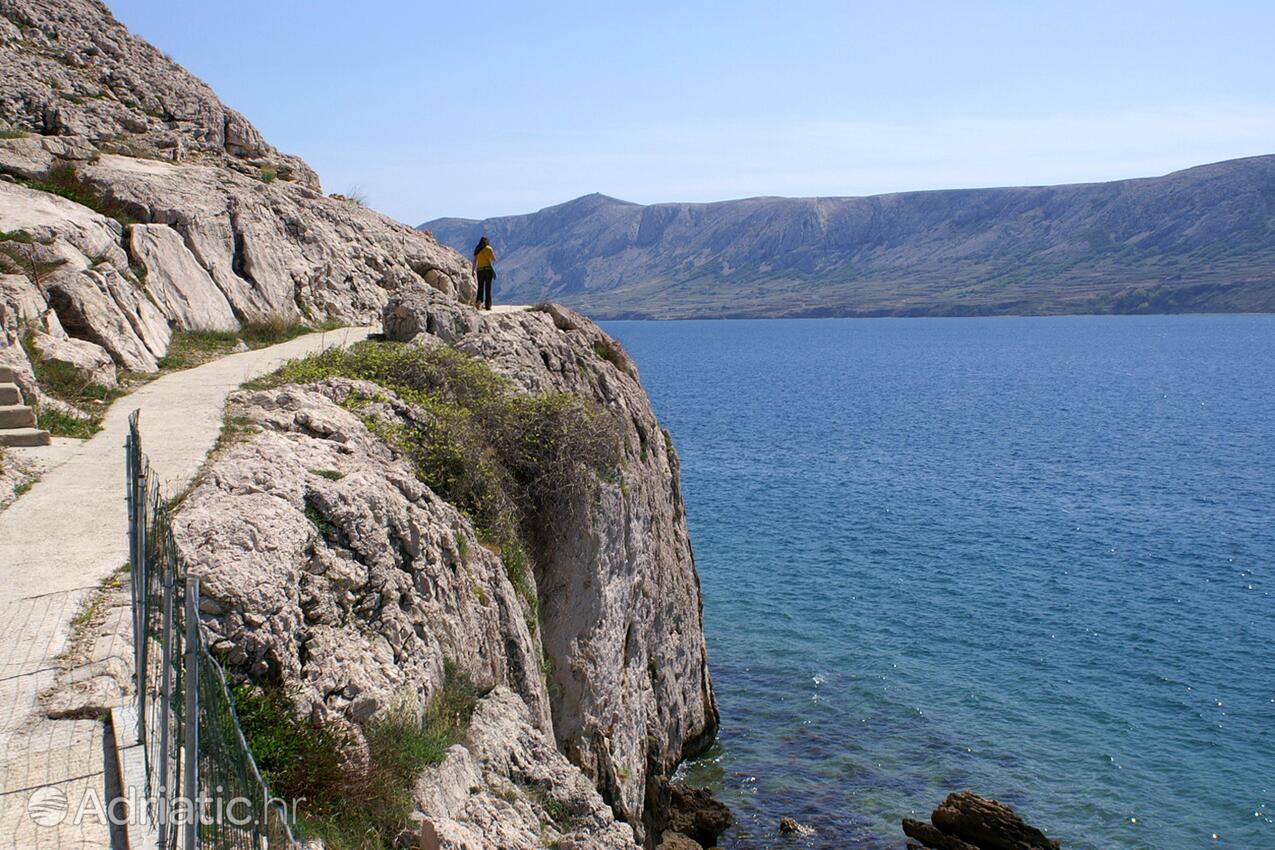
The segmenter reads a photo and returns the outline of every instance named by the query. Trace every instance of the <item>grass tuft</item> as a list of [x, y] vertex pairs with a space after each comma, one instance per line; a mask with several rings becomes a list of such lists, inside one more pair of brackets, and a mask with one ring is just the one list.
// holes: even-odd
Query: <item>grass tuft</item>
[[333, 330], [345, 326], [340, 320], [328, 319], [316, 326], [280, 316], [261, 321], [246, 323], [237, 331], [201, 330], [178, 331], [174, 333], [166, 353], [159, 361], [160, 370], [178, 370], [192, 368], [234, 352], [240, 340], [250, 349], [257, 349], [288, 341], [308, 333]]
[[102, 194], [84, 180], [74, 166], [69, 163], [61, 163], [51, 168], [44, 178], [21, 181], [30, 188], [55, 194], [87, 207], [103, 215], [116, 219], [121, 225], [126, 226], [137, 223], [137, 219], [125, 204]]
[[111, 402], [125, 394], [125, 390], [117, 386], [112, 387], [94, 383], [88, 374], [68, 363], [44, 359], [36, 344], [33, 332], [28, 327], [20, 336], [21, 344], [32, 366], [37, 383], [44, 392], [80, 410], [79, 415], [45, 406], [37, 408], [37, 427], [57, 436], [87, 439], [99, 431], [105, 410]]
[[425, 767], [443, 762], [448, 748], [461, 740], [481, 693], [466, 676], [449, 663], [443, 687], [422, 713], [401, 706], [363, 728], [369, 754], [366, 761], [349, 758], [351, 738], [336, 726], [317, 726], [296, 717], [290, 702], [282, 692], [241, 685], [234, 690], [236, 712], [255, 759], [272, 794], [283, 799], [304, 799], [298, 813], [298, 824], [305, 836], [321, 838], [330, 850], [388, 850], [409, 825], [412, 783]]

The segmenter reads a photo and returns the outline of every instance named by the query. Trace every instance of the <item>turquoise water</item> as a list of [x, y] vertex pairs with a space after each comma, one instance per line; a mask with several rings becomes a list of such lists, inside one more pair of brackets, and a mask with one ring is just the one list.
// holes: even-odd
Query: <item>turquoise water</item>
[[[723, 720], [719, 745], [688, 773], [715, 785], [742, 822], [725, 847], [902, 847], [899, 817], [927, 813], [950, 790], [968, 788], [1009, 803], [1070, 848], [1275, 848], [1275, 316], [1196, 316], [607, 323], [638, 362], [656, 408], [680, 449], [690, 524], [705, 596], [705, 620]], [[784, 814], [817, 828], [810, 836], [780, 839], [774, 827]]]

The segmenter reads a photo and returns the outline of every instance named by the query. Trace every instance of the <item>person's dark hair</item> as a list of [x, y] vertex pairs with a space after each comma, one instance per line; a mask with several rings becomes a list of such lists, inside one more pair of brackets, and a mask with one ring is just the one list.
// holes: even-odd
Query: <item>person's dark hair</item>
[[489, 245], [489, 241], [487, 236], [482, 236], [473, 251], [474, 256], [477, 256], [480, 251], [481, 251]]

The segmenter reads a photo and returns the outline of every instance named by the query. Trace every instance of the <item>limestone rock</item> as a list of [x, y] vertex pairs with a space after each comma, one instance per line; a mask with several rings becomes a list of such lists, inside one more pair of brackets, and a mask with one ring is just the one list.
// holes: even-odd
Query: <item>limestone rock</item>
[[540, 672], [541, 649], [525, 618], [524, 606], [499, 559], [480, 545], [470, 522], [418, 481], [411, 466], [370, 433], [358, 417], [331, 400], [350, 391], [351, 382], [333, 381], [318, 386], [242, 393], [231, 398], [230, 413], [254, 421], [263, 430], [219, 456], [183, 504], [174, 531], [190, 571], [203, 577], [202, 611], [212, 647], [234, 676], [286, 687], [301, 715], [358, 726], [401, 704], [422, 706], [441, 688], [445, 662], [453, 663], [481, 687], [508, 684], [522, 697], [538, 727], [549, 730], [548, 699]]
[[80, 136], [99, 146], [146, 156], [197, 156], [258, 171], [269, 164], [279, 176], [318, 189], [318, 179], [305, 163], [274, 150], [242, 115], [224, 106], [209, 87], [115, 20], [102, 4], [88, 0], [60, 0], [56, 4], [34, 0], [3, 0], [0, 4], [0, 94], [0, 119], [9, 125], [47, 136]]
[[555, 748], [552, 738], [534, 726], [523, 702], [507, 688], [499, 686], [478, 703], [464, 743], [451, 747], [443, 764], [428, 769], [417, 781], [413, 795], [418, 809], [429, 819], [444, 847], [489, 850], [512, 847], [550, 847], [595, 850], [638, 850], [632, 827], [618, 821], [590, 781]]
[[179, 235], [166, 225], [133, 225], [128, 229], [130, 253], [146, 271], [146, 286], [164, 312], [179, 328], [186, 329], [235, 331], [240, 326], [229, 303], [204, 268], [200, 266]]
[[441, 339], [480, 359], [526, 392], [567, 391], [595, 401], [623, 426], [624, 466], [617, 481], [597, 482], [597, 497], [564, 506], [548, 559], [537, 564], [541, 633], [553, 671], [550, 682], [555, 736], [561, 749], [589, 775], [627, 821], [639, 824], [647, 810], [648, 782], [653, 776], [670, 775], [681, 760], [697, 753], [713, 739], [718, 722], [701, 623], [701, 600], [680, 492], [680, 471], [676, 453], [653, 413], [634, 366], [621, 347], [588, 320], [564, 308], [497, 314], [477, 314], [424, 286], [395, 292], [386, 305], [383, 324], [387, 337], [422, 344]]
[[[18, 249], [62, 266], [56, 294], [46, 292], [45, 278], [54, 267], [33, 266], [30, 275], [44, 305], [5, 297], [6, 313], [29, 318], [55, 315], [69, 336], [101, 345], [121, 368], [151, 372], [166, 349], [170, 327], [232, 329], [247, 321], [339, 319], [356, 323], [379, 317], [387, 292], [406, 285], [427, 285], [449, 297], [471, 300], [475, 291], [467, 261], [428, 236], [355, 203], [324, 197], [316, 175], [304, 162], [276, 151], [242, 115], [224, 106], [209, 88], [114, 19], [105, 5], [93, 0], [0, 0], [0, 127], [29, 132], [25, 137], [0, 140], [0, 230], [27, 232], [38, 246]], [[12, 181], [49, 181], [55, 174], [70, 181], [88, 207], [51, 193], [31, 190]], [[24, 374], [31, 372], [19, 348], [0, 355]], [[25, 273], [0, 258], [0, 275]]]
[[1060, 850], [1060, 842], [1050, 839], [1041, 831], [1027, 824], [1008, 806], [966, 791], [951, 794], [932, 812], [930, 824], [906, 818], [902, 822], [905, 834], [926, 846], [938, 850]]
[[671, 830], [667, 830], [662, 833], [660, 842], [657, 846], [657, 850], [703, 850], [702, 845], [685, 835], [681, 833]]
[[[160, 324], [142, 320], [140, 316], [131, 317], [121, 310], [116, 297], [127, 298], [127, 289], [133, 285], [121, 279], [114, 269], [105, 270], [57, 271], [45, 285], [50, 305], [57, 313], [61, 323], [68, 333], [96, 344], [109, 352], [114, 361], [128, 369], [145, 372], [155, 371], [157, 366], [156, 356], [164, 354], [168, 340], [159, 332]], [[135, 295], [126, 301], [129, 307], [141, 311], [143, 301]], [[148, 345], [141, 333], [154, 333], [154, 349]]]
[[63, 363], [80, 371], [89, 382], [106, 386], [114, 386], [118, 380], [114, 363], [108, 352], [100, 346], [83, 340], [67, 337], [60, 338], [49, 334], [42, 333], [34, 336], [33, 342], [43, 360]]
[[706, 789], [694, 787], [681, 782], [670, 782], [662, 777], [653, 777], [648, 784], [648, 805], [655, 819], [651, 827], [658, 832], [672, 831], [688, 837], [696, 843], [705, 847], [716, 846], [719, 836], [733, 824], [734, 818], [727, 807], [714, 799]]

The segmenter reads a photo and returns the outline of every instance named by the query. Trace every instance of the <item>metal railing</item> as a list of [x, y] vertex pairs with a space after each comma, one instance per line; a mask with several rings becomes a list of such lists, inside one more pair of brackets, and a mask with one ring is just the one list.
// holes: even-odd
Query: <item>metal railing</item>
[[256, 850], [299, 846], [289, 825], [287, 804], [272, 798], [242, 733], [221, 666], [210, 654], [199, 623], [199, 578], [188, 574], [174, 542], [169, 506], [141, 448], [137, 410], [131, 414], [125, 448], [138, 734], [145, 766], [143, 795], [148, 825], [153, 830], [158, 850]]

